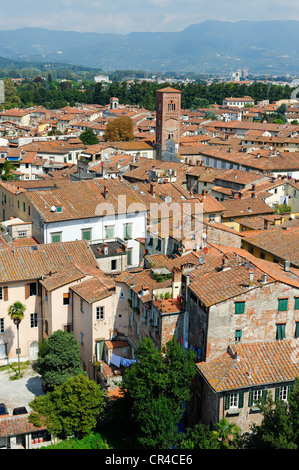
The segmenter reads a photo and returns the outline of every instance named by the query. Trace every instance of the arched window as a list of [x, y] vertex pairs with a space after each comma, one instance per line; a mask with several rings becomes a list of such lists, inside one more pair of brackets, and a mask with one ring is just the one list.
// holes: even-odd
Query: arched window
[[175, 103], [172, 102], [174, 101], [170, 101], [170, 103], [168, 103], [168, 111], [175, 111]]

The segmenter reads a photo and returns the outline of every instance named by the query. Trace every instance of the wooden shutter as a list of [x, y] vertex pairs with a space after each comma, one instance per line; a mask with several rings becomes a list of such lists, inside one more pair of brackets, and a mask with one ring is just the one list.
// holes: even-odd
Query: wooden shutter
[[250, 391], [249, 394], [248, 402], [248, 406], [252, 406], [253, 404], [253, 391]]
[[235, 305], [235, 314], [243, 314], [245, 310], [245, 302], [243, 301], [241, 302], [236, 302]]
[[226, 395], [225, 396], [225, 410], [226, 410], [230, 408], [230, 395], [228, 394]]
[[30, 295], [30, 284], [26, 284], [25, 287], [25, 299], [28, 299]]
[[275, 388], [275, 401], [278, 401], [279, 399], [280, 391], [280, 387], [276, 387], [278, 388]]
[[239, 392], [239, 395], [238, 408], [243, 408], [244, 400], [244, 392]]
[[264, 404], [266, 403], [267, 395], [267, 389], [266, 389], [262, 391], [262, 403]]
[[8, 287], [6, 286], [4, 287], [3, 288], [3, 299], [4, 301], [8, 301]]
[[41, 298], [42, 294], [42, 287], [40, 283], [38, 283], [38, 296], [40, 296]]

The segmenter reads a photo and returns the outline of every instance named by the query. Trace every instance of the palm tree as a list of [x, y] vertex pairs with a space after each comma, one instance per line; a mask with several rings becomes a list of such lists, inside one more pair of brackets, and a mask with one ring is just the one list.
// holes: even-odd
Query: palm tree
[[19, 369], [18, 377], [20, 377], [20, 358], [19, 337], [19, 326], [24, 317], [24, 313], [26, 309], [26, 306], [21, 303], [20, 301], [16, 301], [15, 303], [10, 306], [8, 310], [8, 314], [13, 321], [17, 328], [17, 341], [18, 345], [17, 349], [18, 355], [18, 371]]

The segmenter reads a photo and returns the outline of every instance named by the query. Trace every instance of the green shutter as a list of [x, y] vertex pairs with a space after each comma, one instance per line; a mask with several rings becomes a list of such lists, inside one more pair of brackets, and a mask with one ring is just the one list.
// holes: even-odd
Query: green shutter
[[132, 238], [131, 233], [131, 225], [125, 225], [124, 228], [124, 238], [126, 239], [130, 239]]
[[91, 239], [91, 231], [89, 230], [84, 230], [82, 233], [82, 238], [83, 240], [87, 240], [90, 241]]
[[277, 387], [275, 390], [275, 401], [278, 401], [279, 399], [280, 391], [280, 387]]
[[266, 389], [262, 391], [262, 403], [264, 404], [266, 403], [267, 395], [267, 389]]
[[249, 392], [248, 405], [249, 407], [253, 405], [253, 391], [251, 391]]
[[245, 302], [235, 302], [235, 314], [243, 314], [245, 310]]
[[296, 297], [295, 300], [295, 310], [299, 309], [299, 297]]
[[114, 226], [107, 226], [106, 229], [105, 238], [113, 238], [114, 234]]
[[277, 331], [276, 338], [277, 340], [281, 340], [285, 338], [285, 324], [277, 324]]
[[239, 392], [238, 408], [243, 408], [244, 400], [244, 392]]
[[295, 338], [299, 338], [299, 322], [296, 322], [295, 333]]
[[278, 311], [286, 311], [287, 309], [288, 303], [288, 299], [278, 299]]
[[230, 395], [228, 394], [226, 395], [225, 396], [225, 410], [226, 410], [230, 408]]
[[56, 234], [58, 235], [52, 235], [52, 243], [60, 242], [61, 241], [61, 237], [60, 234]]
[[242, 330], [236, 330], [235, 333], [235, 339], [241, 339], [242, 337]]

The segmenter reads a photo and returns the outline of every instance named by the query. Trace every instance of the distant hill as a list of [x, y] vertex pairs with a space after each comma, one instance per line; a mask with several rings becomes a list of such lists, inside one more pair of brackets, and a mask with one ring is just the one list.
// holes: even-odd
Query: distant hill
[[125, 35], [100, 33], [83, 33], [68, 31], [54, 31], [36, 28], [0, 31], [0, 57], [14, 60], [43, 62], [52, 61], [72, 64], [106, 70], [126, 69], [154, 71], [213, 72], [232, 71], [246, 66], [251, 73], [263, 73], [276, 74], [299, 73], [299, 21], [264, 21], [260, 22], [244, 21], [234, 22], [207, 21], [192, 25], [180, 32], [166, 33], [132, 33]]

